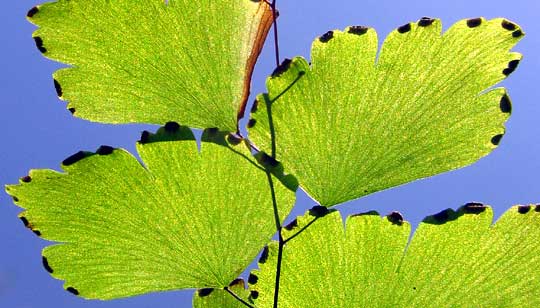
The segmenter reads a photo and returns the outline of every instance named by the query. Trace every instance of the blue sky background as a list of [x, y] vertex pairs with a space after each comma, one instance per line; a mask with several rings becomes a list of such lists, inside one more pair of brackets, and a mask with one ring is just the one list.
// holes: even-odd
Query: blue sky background
[[[441, 1], [338, 0], [328, 1], [306, 0], [278, 0], [281, 14], [280, 21], [281, 54], [285, 57], [303, 56], [309, 58], [309, 49], [313, 39], [329, 30], [342, 29], [349, 25], [366, 25], [376, 28], [381, 41], [393, 29], [405, 23], [426, 16], [442, 18], [445, 29], [460, 19], [481, 16], [488, 18], [505, 17], [520, 24], [527, 34], [514, 50], [524, 53], [524, 58], [516, 72], [502, 84], [508, 89], [513, 102], [513, 113], [507, 124], [507, 132], [498, 148], [490, 155], [469, 167], [388, 190], [339, 206], [345, 214], [377, 209], [382, 215], [394, 210], [402, 212], [406, 219], [416, 224], [425, 216], [449, 207], [454, 208], [471, 201], [478, 201], [493, 205], [498, 216], [511, 205], [540, 202], [540, 163], [537, 156], [540, 151], [540, 127], [539, 123], [540, 109], [538, 74], [540, 70], [540, 2], [533, 0], [512, 1], [492, 0], [471, 1], [463, 0]], [[42, 57], [30, 36], [34, 27], [25, 20], [26, 12], [40, 0], [4, 1], [0, 16], [0, 129], [4, 140], [0, 146], [0, 184], [15, 183], [32, 168], [58, 168], [63, 159], [79, 150], [94, 150], [102, 144], [126, 148], [132, 152], [141, 131], [149, 127], [142, 125], [127, 125], [117, 126], [92, 123], [72, 117], [55, 93], [51, 75], [60, 65]], [[17, 216], [18, 210], [6, 194], [0, 193], [0, 307], [111, 307], [190, 307], [192, 291], [168, 292], [106, 302], [82, 300], [64, 291], [61, 282], [50, 277], [41, 264], [41, 250], [47, 243], [25, 229]], [[264, 91], [264, 80], [274, 69], [272, 42], [270, 38], [255, 71], [252, 90], [254, 94]], [[294, 214], [300, 214], [315, 204], [300, 192]]]

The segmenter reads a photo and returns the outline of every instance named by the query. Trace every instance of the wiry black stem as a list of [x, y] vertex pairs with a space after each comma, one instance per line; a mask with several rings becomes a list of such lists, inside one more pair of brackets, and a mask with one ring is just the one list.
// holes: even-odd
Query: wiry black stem
[[276, 67], [280, 65], [281, 61], [280, 62], [279, 45], [278, 33], [277, 20], [277, 13], [278, 15], [276, 8], [276, 0], [272, 0], [271, 6], [273, 14], [273, 25], [275, 54], [276, 62]]
[[251, 308], [255, 308], [255, 307], [247, 302], [243, 299], [241, 298], [231, 290], [227, 287], [225, 287], [224, 290], [226, 291], [237, 300], [239, 301], [246, 306]]
[[278, 308], [279, 292], [280, 285], [281, 267], [282, 262], [283, 250], [285, 244], [281, 231], [281, 227], [278, 233], [279, 238], [278, 249], [278, 253], [276, 269], [275, 287], [274, 292], [274, 302], [273, 306], [274, 308]]
[[283, 239], [281, 229], [282, 231], [281, 220], [279, 214], [272, 177], [271, 173], [267, 169], [267, 176], [270, 186], [273, 204], [274, 212], [276, 227], [278, 235], [278, 254], [276, 270], [275, 282], [273, 307], [276, 308], [278, 307], [278, 302], [280, 282], [281, 268], [282, 259], [283, 251], [283, 247], [285, 243]]
[[[277, 260], [275, 282], [273, 306], [274, 308], [278, 308], [279, 291], [280, 285], [281, 268], [284, 243], [282, 232], [281, 220], [279, 215], [271, 173], [267, 171], [270, 186], [272, 194], [274, 211], [275, 215], [276, 223], [276, 227], [278, 235], [278, 255]], [[277, 0], [272, 0], [271, 5], [273, 16], [273, 22], [274, 44], [276, 67], [279, 67], [280, 63], [281, 63], [279, 51], [279, 44], [277, 20], [277, 13], [276, 4]], [[272, 144], [273, 144], [271, 156], [275, 159], [276, 158], [275, 135], [274, 131], [271, 132]], [[272, 127], [273, 123], [270, 112], [269, 117], [270, 124]]]

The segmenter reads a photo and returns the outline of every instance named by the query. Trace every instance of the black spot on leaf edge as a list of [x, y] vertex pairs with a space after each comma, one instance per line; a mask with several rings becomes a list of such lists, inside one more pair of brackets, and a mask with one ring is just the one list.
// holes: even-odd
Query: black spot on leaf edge
[[250, 293], [250, 298], [253, 299], [257, 299], [259, 296], [259, 292], [254, 290], [253, 289]]
[[62, 163], [62, 165], [67, 166], [71, 165], [85, 158], [87, 155], [84, 151], [80, 151], [72, 155], [65, 159]]
[[329, 209], [324, 206], [323, 206], [318, 205], [313, 207], [309, 210], [309, 214], [312, 216], [319, 217], [323, 217], [327, 215], [330, 212]]
[[29, 18], [32, 18], [35, 14], [39, 12], [39, 10], [37, 6], [32, 7], [27, 13], [27, 17]]
[[290, 231], [297, 227], [298, 226], [298, 222], [296, 218], [284, 227], [286, 230]]
[[46, 53], [47, 51], [43, 44], [43, 40], [39, 37], [35, 37], [33, 38], [37, 48], [41, 53]]
[[418, 26], [422, 27], [426, 27], [432, 25], [435, 20], [435, 19], [428, 17], [422, 17], [418, 22]]
[[467, 26], [470, 28], [474, 28], [480, 26], [482, 23], [482, 19], [480, 18], [471, 18], [466, 21]]
[[521, 205], [523, 206], [518, 206], [518, 213], [522, 214], [526, 214], [531, 210], [531, 206], [525, 205]]
[[398, 32], [402, 34], [409, 32], [411, 29], [411, 25], [412, 24], [408, 23], [404, 25], [403, 25], [398, 28], [397, 29]]
[[211, 294], [214, 290], [213, 288], [202, 288], [204, 289], [199, 289], [197, 293], [199, 297], [205, 297]]
[[272, 76], [273, 77], [278, 77], [284, 73], [289, 69], [292, 62], [292, 60], [287, 58], [285, 59], [284, 59], [282, 63], [273, 71]]
[[30, 225], [30, 224], [26, 217], [22, 216], [20, 216], [19, 219], [23, 222], [24, 226], [28, 228]]
[[519, 66], [520, 60], [516, 59], [509, 62], [507, 68], [506, 67], [503, 71], [503, 74], [506, 76], [510, 75], [511, 73], [515, 71], [515, 69]]
[[96, 152], [99, 155], [108, 155], [113, 153], [114, 152], [114, 148], [110, 146], [105, 145], [101, 145]]
[[59, 82], [55, 79], [53, 79], [55, 89], [58, 97], [62, 97], [63, 93], [62, 88]]
[[500, 110], [504, 113], [511, 113], [512, 109], [511, 101], [508, 95], [506, 94], [504, 94], [501, 98], [499, 106], [500, 106]]
[[235, 146], [241, 143], [243, 139], [235, 134], [229, 133], [227, 136], [227, 140], [231, 145]]
[[501, 24], [501, 26], [505, 29], [509, 31], [513, 31], [517, 29], [517, 25], [507, 20], [503, 20]]
[[348, 33], [349, 33], [357, 35], [362, 35], [366, 33], [369, 29], [368, 27], [362, 26], [351, 26], [350, 28], [349, 26]]
[[178, 123], [174, 122], [170, 121], [172, 122], [167, 122], [164, 127], [165, 131], [169, 133], [175, 133], [180, 129], [180, 125]]
[[256, 99], [255, 99], [252, 105], [251, 109], [251, 113], [256, 113], [258, 109], [258, 107], [259, 101]]
[[229, 285], [229, 287], [232, 287], [238, 285], [244, 286], [244, 282], [243, 279], [239, 278], [237, 278], [233, 280]]
[[484, 204], [475, 202], [472, 202], [465, 204], [462, 208], [465, 214], [479, 214], [484, 212], [487, 208]]
[[266, 263], [267, 260], [269, 255], [269, 250], [268, 246], [265, 246], [261, 255], [258, 262], [259, 263], [263, 264]]
[[491, 143], [496, 146], [499, 145], [501, 140], [502, 140], [503, 134], [499, 134], [494, 136], [491, 138]]
[[142, 132], [141, 135], [139, 142], [139, 143], [144, 144], [149, 142], [150, 136], [150, 132], [145, 130], [145, 131]]
[[514, 38], [518, 38], [522, 36], [523, 36], [523, 32], [519, 29], [517, 31], [516, 29], [513, 33], [512, 31], [512, 35]]
[[379, 216], [381, 215], [377, 212], [378, 211], [372, 210], [371, 211], [359, 213], [353, 214], [349, 217], [353, 217], [370, 216]]
[[402, 214], [396, 211], [395, 211], [386, 216], [388, 217], [387, 218], [392, 224], [401, 226], [403, 224], [404, 220]]
[[333, 31], [329, 31], [319, 37], [319, 41], [323, 43], [326, 43], [331, 40], [334, 36], [334, 32]]
[[436, 221], [441, 222], [446, 222], [450, 217], [450, 213], [451, 215], [452, 211], [451, 209], [446, 209], [432, 216]]
[[256, 119], [251, 118], [248, 122], [247, 125], [248, 128], [253, 128], [256, 124], [257, 123]]
[[53, 273], [53, 270], [50, 266], [46, 257], [43, 256], [42, 258], [42, 262], [43, 266], [46, 270], [47, 272], [52, 273]]
[[77, 295], [75, 296], [79, 295], [79, 291], [73, 287], [69, 287], [65, 290], [73, 294], [73, 295]]
[[248, 278], [248, 283], [252, 285], [256, 284], [258, 281], [258, 276], [252, 273], [251, 272]]

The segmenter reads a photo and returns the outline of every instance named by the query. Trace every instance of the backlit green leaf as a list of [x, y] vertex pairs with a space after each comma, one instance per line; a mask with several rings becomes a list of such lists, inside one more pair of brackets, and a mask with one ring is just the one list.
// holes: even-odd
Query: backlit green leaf
[[[312, 44], [311, 65], [301, 57], [286, 62], [267, 80], [268, 94], [260, 95], [250, 122], [250, 138], [266, 153], [276, 150], [276, 156], [298, 180], [303, 188], [322, 205], [330, 206], [411, 181], [468, 165], [486, 155], [498, 145], [505, 130], [504, 123], [510, 114], [511, 102], [504, 88], [490, 88], [501, 81], [516, 68], [521, 58], [520, 54], [508, 51], [524, 36], [519, 26], [504, 19], [471, 19], [458, 22], [441, 36], [441, 21], [424, 18], [417, 23], [410, 23], [388, 34], [377, 60], [377, 36], [374, 30], [362, 27], [349, 27], [344, 32], [334, 31], [323, 35]], [[275, 133], [275, 145], [271, 144], [271, 133]], [[268, 121], [270, 109], [272, 121]]]
[[[214, 129], [205, 130], [200, 154], [190, 129], [169, 123], [155, 135], [144, 132], [136, 148], [145, 166], [124, 150], [101, 147], [96, 153], [80, 152], [65, 160], [62, 165], [63, 173], [50, 170], [34, 170], [17, 185], [7, 186], [7, 192], [14, 197], [15, 203], [26, 210], [19, 215], [27, 226], [45, 239], [61, 243], [46, 248], [43, 252], [45, 268], [55, 277], [65, 281], [65, 289], [86, 298], [109, 299], [151, 292], [187, 288], [223, 288], [236, 278], [255, 257], [275, 232], [274, 210], [266, 173], [254, 160], [248, 148], [242, 141]], [[288, 213], [294, 203], [294, 194], [276, 181], [274, 185], [281, 218]]]
[[241, 116], [248, 96], [252, 71], [272, 21], [272, 12], [265, 1], [241, 0], [206, 0], [202, 1], [182, 0], [59, 0], [33, 8], [28, 14], [30, 21], [40, 27], [33, 35], [39, 49], [48, 58], [69, 64], [72, 68], [60, 70], [54, 74], [56, 88], [60, 98], [69, 101], [68, 107], [76, 116], [93, 121], [112, 123], [127, 123], [138, 122], [160, 124], [170, 121], [176, 121], [197, 128], [217, 127], [227, 131], [236, 131], [237, 116]]
[[[446, 308], [531, 308], [540, 306], [540, 299], [536, 294], [540, 277], [537, 265], [540, 259], [540, 206], [516, 206], [507, 211], [496, 223], [492, 225], [493, 214], [491, 208], [472, 203], [464, 206], [457, 211], [447, 210], [425, 219], [418, 228], [407, 247], [411, 227], [397, 212], [382, 218], [375, 212], [347, 217], [345, 229], [341, 217], [336, 210], [318, 220], [312, 213], [299, 218], [293, 228], [285, 233], [285, 238], [299, 234], [286, 244], [284, 250], [279, 302], [279, 307], [369, 307], [424, 308], [429, 307]], [[259, 280], [250, 288], [258, 292], [257, 307], [272, 307], [277, 249], [274, 243], [269, 249], [267, 258], [260, 265], [260, 271], [253, 273]], [[298, 234], [309, 222], [311, 227]]]

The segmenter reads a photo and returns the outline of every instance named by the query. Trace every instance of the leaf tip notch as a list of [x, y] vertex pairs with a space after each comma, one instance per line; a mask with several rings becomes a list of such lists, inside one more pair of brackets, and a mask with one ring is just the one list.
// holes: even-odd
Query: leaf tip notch
[[517, 39], [519, 40], [526, 35], [525, 34], [525, 33], [521, 27], [516, 23], [505, 18], [496, 18], [488, 21], [483, 18], [482, 19], [483, 22], [487, 22], [489, 23], [494, 22], [508, 33], [513, 39]]
[[519, 28], [518, 27], [515, 23], [514, 23], [508, 20], [504, 19], [501, 21], [501, 25], [505, 30], [512, 31], [512, 32]]
[[502, 18], [501, 19], [501, 24], [500, 22], [501, 27], [511, 33], [512, 37], [515, 38], [522, 38], [525, 34], [521, 28], [515, 23], [509, 20]]

